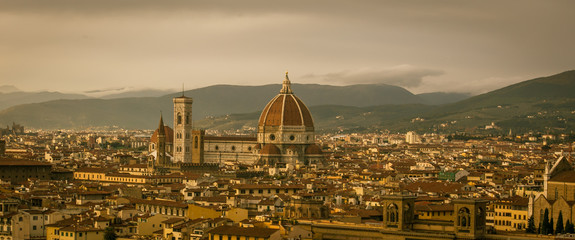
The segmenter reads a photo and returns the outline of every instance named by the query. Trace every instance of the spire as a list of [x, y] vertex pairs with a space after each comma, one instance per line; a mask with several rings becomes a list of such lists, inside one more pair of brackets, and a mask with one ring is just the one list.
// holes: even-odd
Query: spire
[[280, 90], [280, 94], [291, 94], [293, 93], [291, 87], [291, 83], [288, 76], [288, 72], [286, 70], [286, 76], [282, 84], [282, 89]]
[[161, 116], [158, 129], [158, 135], [165, 135], [164, 125], [163, 121], [163, 117], [161, 113]]
[[184, 83], [182, 83], [182, 97], [185, 97], [184, 90]]

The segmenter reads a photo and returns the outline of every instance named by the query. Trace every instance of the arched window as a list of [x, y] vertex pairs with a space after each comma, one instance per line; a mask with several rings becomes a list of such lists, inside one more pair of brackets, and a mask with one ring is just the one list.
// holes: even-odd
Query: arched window
[[458, 212], [458, 226], [467, 228], [470, 227], [470, 211], [468, 208], [464, 207], [462, 208], [460, 208]]
[[397, 223], [399, 220], [398, 212], [398, 208], [397, 205], [396, 205], [392, 203], [392, 204], [389, 205], [387, 211], [387, 221], [391, 223]]
[[191, 119], [190, 121], [190, 115], [191, 114], [187, 113], [185, 118], [185, 122], [186, 124], [190, 124]]
[[181, 113], [178, 113], [177, 116], [177, 124], [182, 124], [182, 118]]
[[194, 139], [194, 148], [196, 148], [197, 150], [198, 146], [198, 136], [195, 136]]

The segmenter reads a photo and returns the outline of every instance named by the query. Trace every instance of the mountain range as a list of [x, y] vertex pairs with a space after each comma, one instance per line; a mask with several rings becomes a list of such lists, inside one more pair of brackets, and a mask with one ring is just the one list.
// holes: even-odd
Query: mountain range
[[[478, 131], [487, 128], [491, 131], [565, 131], [572, 128], [574, 121], [573, 113], [575, 104], [575, 71], [568, 71], [556, 75], [529, 80], [487, 93], [471, 97], [467, 94], [441, 93], [414, 94], [400, 87], [388, 85], [366, 85], [334, 86], [311, 84], [292, 84], [293, 91], [311, 110], [317, 130], [321, 132], [348, 131], [375, 131], [382, 130], [399, 131], [414, 130], [426, 132]], [[90, 99], [75, 95], [57, 97], [77, 99], [64, 99], [14, 105], [0, 111], [0, 123], [5, 125], [14, 121], [30, 128], [57, 129], [81, 129], [91, 127], [116, 126], [129, 129], [154, 129], [162, 111], [166, 123], [172, 122], [172, 98], [183, 94], [175, 93], [158, 97], [124, 97], [109, 99]], [[184, 94], [194, 98], [193, 113], [194, 124], [199, 128], [226, 130], [241, 129], [251, 129], [255, 126], [261, 110], [269, 100], [279, 92], [280, 84], [258, 86], [244, 86], [218, 85], [186, 91]]]

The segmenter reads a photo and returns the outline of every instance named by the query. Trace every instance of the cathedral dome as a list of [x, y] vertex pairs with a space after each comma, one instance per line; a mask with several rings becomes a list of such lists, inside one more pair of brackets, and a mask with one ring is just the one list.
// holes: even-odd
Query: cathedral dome
[[305, 153], [307, 155], [319, 155], [323, 154], [322, 150], [321, 149], [318, 145], [314, 144], [312, 144], [306, 148]]
[[313, 128], [314, 126], [310, 111], [300, 99], [294, 95], [291, 89], [291, 83], [286, 72], [286, 76], [280, 93], [271, 100], [266, 106], [262, 112], [258, 124], [259, 127], [271, 126], [275, 127], [284, 126], [302, 126], [308, 128]]
[[260, 152], [260, 154], [271, 155], [280, 155], [281, 153], [280, 149], [276, 146], [273, 144], [265, 144]]
[[[166, 143], [173, 143], [173, 129], [168, 126], [164, 126], [165, 138]], [[158, 140], [159, 129], [156, 129], [150, 139], [150, 142], [157, 142]]]

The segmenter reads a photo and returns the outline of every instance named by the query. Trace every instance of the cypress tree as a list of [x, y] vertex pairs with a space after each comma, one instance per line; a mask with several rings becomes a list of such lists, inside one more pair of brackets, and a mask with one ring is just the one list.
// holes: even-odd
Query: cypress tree
[[534, 217], [532, 214], [530, 218], [529, 216], [528, 223], [528, 225], [526, 231], [526, 233], [536, 233], [535, 225], [534, 221]]
[[575, 233], [575, 227], [573, 223], [568, 219], [566, 223], [565, 230], [566, 233]]
[[562, 211], [560, 211], [559, 214], [555, 229], [555, 234], [565, 233], [564, 230], [563, 219], [562, 215]]
[[544, 212], [543, 220], [541, 224], [540, 233], [546, 235], [549, 233], [549, 212], [547, 208], [546, 208]]
[[552, 217], [549, 222], [548, 229], [548, 233], [546, 234], [553, 234], [554, 232], [554, 221]]

